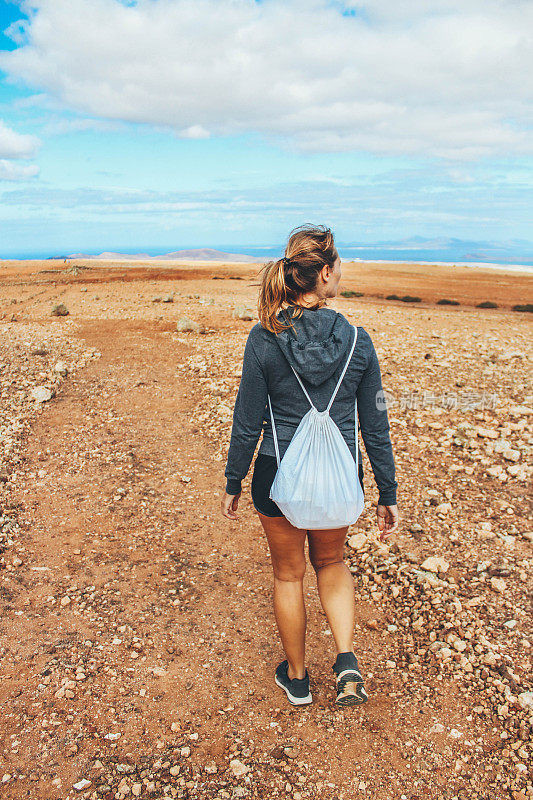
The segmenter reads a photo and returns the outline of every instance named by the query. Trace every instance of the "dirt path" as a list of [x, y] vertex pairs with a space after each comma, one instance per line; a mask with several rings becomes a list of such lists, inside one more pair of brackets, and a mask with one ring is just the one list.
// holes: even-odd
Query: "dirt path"
[[[213, 446], [190, 422], [201, 397], [201, 386], [178, 369], [195, 350], [177, 339], [169, 322], [94, 320], [80, 325], [79, 336], [102, 356], [73, 377], [34, 423], [14, 501], [20, 504], [20, 565], [10, 572], [10, 590], [2, 599], [11, 620], [3, 642], [1, 770], [3, 796], [10, 799], [173, 797], [279, 797], [336, 799], [509, 797], [484, 769], [460, 770], [455, 766], [460, 754], [489, 754], [498, 735], [474, 720], [465, 723], [460, 687], [453, 682], [428, 684], [430, 692], [420, 693], [384, 663], [394, 653], [394, 642], [366, 624], [377, 615], [372, 602], [359, 602], [356, 640], [362, 665], [368, 675], [369, 702], [361, 709], [334, 709], [333, 649], [311, 570], [306, 577], [309, 627], [308, 662], [315, 701], [308, 709], [293, 709], [272, 680], [273, 669], [283, 657], [271, 608], [271, 569], [266, 545], [248, 493], [242, 497], [239, 522], [224, 520], [218, 511], [224, 464], [213, 459]], [[466, 732], [459, 744], [449, 732], [462, 725]]]

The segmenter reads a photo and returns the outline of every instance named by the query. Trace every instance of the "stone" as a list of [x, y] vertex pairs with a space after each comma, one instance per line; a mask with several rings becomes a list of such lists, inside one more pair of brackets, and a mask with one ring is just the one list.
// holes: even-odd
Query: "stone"
[[69, 315], [69, 311], [64, 303], [58, 303], [60, 304], [55, 304], [52, 308], [51, 314], [55, 316], [65, 316]]
[[359, 533], [350, 536], [347, 541], [348, 545], [354, 550], [358, 550], [365, 546], [367, 542], [367, 538], [365, 534]]
[[430, 728], [429, 732], [432, 733], [443, 733], [445, 729], [443, 724], [437, 722]]
[[504, 593], [506, 588], [506, 584], [504, 578], [492, 577], [491, 576], [490, 581], [491, 588], [495, 591], [499, 593]]
[[46, 402], [50, 400], [53, 396], [53, 392], [50, 388], [43, 386], [35, 386], [31, 391], [31, 396], [35, 401], [40, 402]]
[[449, 570], [449, 564], [443, 557], [429, 556], [421, 565], [421, 569], [427, 570], [436, 573], [440, 572], [445, 573]]
[[249, 772], [249, 767], [238, 759], [234, 759], [230, 761], [230, 768], [232, 772], [235, 777], [239, 777]]
[[81, 780], [74, 784], [73, 783], [73, 788], [77, 791], [82, 791], [87, 788], [91, 785], [91, 781], [86, 779], [81, 779]]
[[526, 691], [519, 694], [517, 699], [520, 706], [524, 709], [529, 711], [533, 711], [533, 691]]
[[54, 366], [54, 372], [55, 372], [65, 377], [67, 376], [69, 371], [67, 365], [64, 361], [58, 361]]
[[243, 306], [236, 306], [233, 314], [234, 318], [237, 318], [242, 320], [249, 321], [254, 320], [255, 316], [252, 310], [247, 307]]
[[176, 332], [185, 332], [189, 331], [198, 333], [200, 330], [200, 324], [188, 318], [184, 317], [177, 320], [176, 326]]

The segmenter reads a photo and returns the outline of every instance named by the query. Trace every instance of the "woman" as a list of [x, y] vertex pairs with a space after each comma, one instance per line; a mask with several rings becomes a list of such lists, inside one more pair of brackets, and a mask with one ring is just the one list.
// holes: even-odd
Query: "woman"
[[[251, 489], [253, 504], [266, 534], [274, 573], [274, 612], [286, 659], [275, 669], [275, 681], [285, 691], [290, 702], [299, 706], [313, 701], [305, 661], [306, 614], [303, 591], [303, 578], [306, 567], [304, 544], [308, 539], [310, 561], [316, 573], [319, 597], [334, 638], [337, 654], [333, 669], [336, 675], [337, 704], [354, 706], [368, 700], [353, 647], [355, 600], [353, 577], [343, 559], [347, 527], [331, 530], [302, 530], [291, 525], [268, 495], [277, 469], [274, 441], [267, 403], [269, 393], [275, 420], [281, 459], [299, 423], [310, 407], [291, 367], [297, 372], [318, 409], [326, 409], [353, 344], [353, 328], [343, 315], [327, 307], [327, 299], [337, 295], [341, 274], [340, 259], [329, 227], [304, 225], [292, 231], [283, 259], [265, 264], [259, 298], [259, 322], [251, 329], [245, 346], [242, 374], [233, 415], [233, 424], [225, 474], [227, 482], [221, 505], [222, 514], [229, 519], [236, 519], [242, 479], [247, 475], [261, 431], [263, 436], [254, 467]], [[358, 326], [356, 346], [330, 412], [356, 461], [355, 397], [361, 431], [379, 491], [377, 518], [381, 541], [398, 528], [395, 470], [387, 412], [383, 399], [380, 368], [372, 340], [364, 328]], [[359, 457], [359, 478], [363, 488], [363, 471]]]

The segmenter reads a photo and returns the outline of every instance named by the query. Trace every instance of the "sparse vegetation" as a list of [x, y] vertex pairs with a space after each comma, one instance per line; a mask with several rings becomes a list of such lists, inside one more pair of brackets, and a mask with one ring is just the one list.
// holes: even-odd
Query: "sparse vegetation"
[[406, 295], [401, 297], [395, 294], [386, 296], [386, 299], [394, 300], [398, 300], [404, 302], [421, 302], [421, 298], [416, 296], [412, 296]]

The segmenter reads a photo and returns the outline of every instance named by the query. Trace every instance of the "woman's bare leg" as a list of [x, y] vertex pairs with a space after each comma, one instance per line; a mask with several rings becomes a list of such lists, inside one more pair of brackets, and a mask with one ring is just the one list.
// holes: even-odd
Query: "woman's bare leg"
[[343, 560], [345, 540], [348, 528], [344, 527], [339, 529], [308, 532], [310, 560], [316, 573], [319, 597], [335, 641], [337, 652], [353, 652], [353, 637], [355, 622], [355, 597], [353, 576]]
[[274, 596], [273, 600], [275, 617], [283, 647], [289, 664], [288, 671], [289, 678], [303, 678], [305, 674], [305, 638], [307, 621], [303, 590], [303, 579], [306, 567], [304, 547], [307, 532], [291, 525], [285, 517], [268, 517], [256, 511], [261, 521], [269, 546], [274, 575]]

